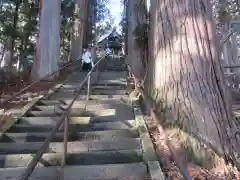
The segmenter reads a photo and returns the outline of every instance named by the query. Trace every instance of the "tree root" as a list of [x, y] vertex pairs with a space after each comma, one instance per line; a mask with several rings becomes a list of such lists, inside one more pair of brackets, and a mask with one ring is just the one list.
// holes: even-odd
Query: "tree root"
[[[224, 165], [225, 169], [228, 173], [232, 173], [232, 171], [237, 169], [228, 166], [226, 162], [226, 157], [224, 153], [219, 151], [208, 142], [203, 139], [197, 135], [193, 133], [187, 133], [182, 130], [178, 128], [166, 128], [164, 129], [160, 123], [159, 119], [156, 114], [156, 107], [152, 101], [145, 95], [143, 88], [138, 86], [136, 90], [140, 93], [143, 98], [146, 108], [150, 115], [158, 124], [158, 131], [162, 134], [164, 134], [165, 142], [171, 152], [172, 156], [185, 180], [190, 178], [187, 169], [187, 162], [193, 162], [209, 170], [214, 168], [219, 165]], [[232, 163], [238, 168], [240, 167], [238, 162]], [[181, 151], [183, 155], [176, 154], [174, 153]]]

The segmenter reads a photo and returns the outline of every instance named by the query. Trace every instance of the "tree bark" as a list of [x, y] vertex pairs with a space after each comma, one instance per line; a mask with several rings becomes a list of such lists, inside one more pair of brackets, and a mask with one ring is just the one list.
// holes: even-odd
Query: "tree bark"
[[139, 34], [136, 34], [140, 31], [136, 30], [137, 29], [141, 27], [141, 26], [147, 23], [146, 10], [145, 4], [146, 6], [145, 0], [140, 1], [136, 1], [128, 0], [127, 3], [127, 26], [128, 24], [127, 36], [128, 40], [127, 41], [127, 48], [128, 48], [127, 52], [126, 63], [130, 65], [135, 77], [135, 86], [137, 83], [141, 83], [141, 81], [143, 81], [145, 73], [144, 67], [145, 55], [145, 49], [142, 44], [138, 42]]
[[19, 17], [19, 9], [22, 2], [21, 0], [17, 1], [16, 0], [15, 6], [13, 20], [13, 24], [12, 28], [14, 33], [10, 38], [10, 42], [9, 47], [10, 57], [9, 57], [10, 59], [9, 66], [13, 65], [11, 64], [13, 60], [14, 56], [15, 39], [16, 37], [16, 29]]
[[152, 85], [151, 89], [158, 90], [155, 95], [156, 103], [161, 103], [164, 105], [158, 111], [164, 113], [165, 118], [168, 123], [177, 125], [185, 131], [189, 133], [193, 132], [210, 143], [212, 147], [216, 147], [219, 151], [227, 153], [233, 157], [233, 151], [237, 152], [236, 149], [236, 141], [232, 136], [232, 132], [236, 132], [235, 125], [232, 119], [231, 104], [228, 89], [225, 84], [218, 54], [218, 48], [219, 41], [216, 37], [216, 29], [213, 20], [211, 3], [207, 0], [183, 0], [177, 1], [173, 0], [155, 1], [151, 1], [150, 38], [151, 59], [152, 59], [149, 76]]
[[71, 56], [71, 60], [78, 60], [82, 56], [83, 38], [84, 29], [85, 25], [86, 13], [85, 14], [87, 1], [85, 0], [75, 0], [75, 16], [74, 20], [72, 42], [70, 56]]
[[88, 3], [86, 7], [86, 14], [85, 25], [84, 34], [84, 38], [83, 42], [84, 46], [87, 46], [92, 43], [92, 42], [94, 38], [93, 31], [93, 27], [95, 22], [94, 21], [96, 17], [95, 18], [96, 14], [96, 5], [97, 1], [95, 0], [90, 0], [92, 1], [88, 1]]
[[[40, 79], [53, 72], [59, 68], [58, 63], [60, 59], [60, 9], [61, 1], [57, 0], [42, 0], [41, 5], [41, 10], [40, 27], [39, 38], [37, 44], [37, 49], [35, 61], [32, 69], [31, 76], [32, 80], [34, 81]], [[54, 77], [53, 76], [48, 79], [53, 79]]]

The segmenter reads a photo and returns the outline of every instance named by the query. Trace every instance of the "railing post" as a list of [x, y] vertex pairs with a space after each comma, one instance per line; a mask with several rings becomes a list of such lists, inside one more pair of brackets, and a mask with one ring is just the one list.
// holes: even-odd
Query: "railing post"
[[67, 150], [68, 144], [68, 131], [69, 123], [69, 119], [67, 116], [64, 121], [64, 139], [63, 150], [63, 154], [61, 164], [62, 169], [64, 167], [66, 163], [67, 154], [68, 148]]
[[87, 101], [88, 101], [90, 97], [90, 93], [91, 79], [91, 73], [88, 77], [87, 91]]
[[57, 176], [57, 179], [60, 180], [64, 180], [64, 169], [66, 162], [67, 157], [68, 145], [68, 136], [69, 124], [69, 120], [68, 116], [66, 117], [65, 117], [63, 125], [64, 127], [64, 134], [63, 147], [62, 156], [61, 163], [61, 167], [59, 168], [59, 172]]

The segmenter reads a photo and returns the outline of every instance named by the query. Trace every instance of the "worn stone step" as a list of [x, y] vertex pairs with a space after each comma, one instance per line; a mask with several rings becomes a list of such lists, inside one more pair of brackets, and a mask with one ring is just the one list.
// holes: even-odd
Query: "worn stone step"
[[[129, 93], [125, 90], [121, 90], [105, 89], [93, 89], [90, 91], [90, 95], [126, 95]], [[85, 95], [87, 94], [87, 90], [83, 90], [78, 93], [81, 95]]]
[[127, 85], [127, 81], [118, 82], [118, 81], [113, 80], [115, 82], [111, 83], [112, 80], [100, 80], [101, 81], [99, 81], [93, 85], [96, 86], [105, 86], [115, 88], [122, 86], [126, 87]]
[[50, 117], [61, 116], [63, 112], [63, 110], [58, 109], [52, 110], [54, 109], [50, 110], [52, 109], [49, 110], [41, 111], [32, 110], [27, 112], [25, 116], [30, 117]]
[[[94, 111], [85, 111], [85, 109], [77, 108], [72, 108], [70, 112], [70, 116], [74, 117], [78, 117], [82, 116], [86, 117], [93, 116], [116, 116], [116, 109], [97, 109]], [[31, 111], [27, 112], [25, 116], [30, 117], [52, 117], [61, 116], [64, 111], [65, 110], [55, 109], [48, 109], [50, 110], [38, 111]]]
[[50, 98], [47, 99], [59, 99], [57, 100], [64, 98], [69, 98], [73, 99], [74, 97], [74, 93], [72, 92], [63, 92], [65, 93], [62, 92], [60, 93], [55, 93], [48, 97]]
[[[110, 140], [114, 139], [131, 138], [138, 138], [139, 134], [137, 129], [133, 128], [134, 129], [123, 129], [119, 130], [103, 131], [80, 132], [72, 132], [68, 134], [68, 141], [75, 141], [82, 140], [80, 141], [93, 140]], [[0, 138], [0, 142], [40, 142], [44, 141], [48, 137], [48, 133], [47, 133], [27, 132], [29, 133], [9, 133], [3, 134]], [[63, 133], [61, 132], [57, 132], [52, 141], [55, 142], [62, 142], [63, 140]]]
[[[110, 100], [104, 99], [106, 100], [95, 100], [83, 101], [85, 100], [79, 101], [79, 100], [74, 102], [72, 106], [74, 108], [86, 108], [96, 106], [98, 106], [98, 108], [105, 109], [113, 108], [118, 107], [122, 107], [131, 108], [128, 103], [125, 102], [127, 101], [118, 100], [114, 100], [108, 99]], [[63, 107], [68, 105], [72, 102], [68, 100], [65, 100], [67, 101], [63, 101], [67, 104], [65, 105], [60, 105]]]
[[[61, 116], [62, 114], [65, 110], [61, 108], [57, 108], [54, 106], [41, 106], [42, 111], [41, 110], [37, 110], [35, 109], [27, 112], [26, 115], [26, 116], [31, 117], [52, 117]], [[90, 115], [86, 112], [85, 114], [85, 109], [79, 108], [75, 109], [71, 109], [70, 114], [70, 116], [91, 116], [92, 114], [91, 112]], [[112, 110], [102, 110], [101, 113], [104, 114], [104, 112], [108, 112]], [[36, 106], [39, 107], [41, 107], [40, 106]], [[112, 111], [114, 111], [113, 109]]]
[[[81, 104], [80, 105], [74, 104], [70, 112], [70, 116], [75, 116], [75, 118], [77, 113], [78, 115], [81, 110], [83, 112], [82, 115], [82, 116], [86, 117], [87, 116], [94, 117], [99, 116], [103, 116], [107, 117], [112, 116], [111, 118], [121, 120], [134, 119], [134, 114], [132, 108], [128, 106], [130, 105], [118, 104], [97, 104], [85, 105], [85, 106]], [[62, 108], [66, 108], [68, 106], [62, 106]]]
[[[102, 123], [84, 124], [70, 124], [69, 127], [69, 131], [72, 132], [78, 132], [97, 131], [111, 130], [124, 129], [130, 129], [135, 127], [136, 125], [135, 120], [127, 120], [129, 121], [125, 121], [107, 122]], [[36, 124], [16, 124], [16, 125], [10, 128], [8, 132], [20, 133], [23, 132], [48, 132], [52, 130], [50, 129], [53, 129], [55, 125], [53, 124], [40, 124], [42, 125]], [[59, 131], [63, 131], [63, 128], [59, 130]]]
[[[68, 152], [71, 153], [95, 151], [100, 151], [119, 150], [140, 149], [141, 147], [139, 138], [128, 138], [130, 139], [104, 140], [99, 140], [83, 141], [79, 141], [69, 142], [68, 145]], [[36, 153], [42, 145], [44, 143], [40, 142], [19, 142], [15, 143], [0, 143], [0, 154], [27, 154]], [[50, 143], [47, 151], [45, 152], [54, 153], [60, 153], [62, 152], [63, 144], [60, 142], [53, 142], [51, 143]]]
[[[115, 72], [117, 71], [112, 71], [108, 70], [110, 71], [102, 72], [100, 73], [100, 77], [103, 78], [110, 77], [114, 77], [116, 79], [120, 78], [124, 78], [127, 77], [128, 72], [127, 71]], [[116, 63], [115, 61], [114, 63]], [[121, 64], [122, 66], [122, 63]]]
[[[121, 98], [122, 99], [111, 99], [93, 100], [87, 100], [89, 101], [83, 100], [77, 100], [74, 102], [72, 107], [75, 108], [75, 107], [82, 108], [88, 108], [94, 106], [98, 106], [98, 108], [102, 109], [106, 109], [118, 107], [125, 107], [130, 109], [133, 107], [130, 104], [129, 98], [125, 99]], [[63, 99], [63, 103], [67, 104], [66, 105], [62, 105], [63, 107], [71, 103], [71, 100], [66, 100], [68, 99], [64, 100]]]
[[[90, 100], [103, 100], [118, 99], [129, 99], [129, 96], [125, 95], [91, 95], [90, 98]], [[51, 97], [48, 99], [52, 100], [56, 100], [71, 101], [72, 99], [72, 97], [69, 97], [63, 96], [61, 97]], [[87, 96], [85, 95], [79, 95], [77, 99], [78, 100], [86, 100]]]
[[[142, 155], [142, 151], [140, 150], [124, 150], [120, 151], [108, 151], [92, 152], [72, 153], [68, 153], [67, 156], [66, 161], [66, 165], [90, 165], [105, 164], [130, 163], [134, 163], [143, 161]], [[34, 154], [19, 154], [15, 155], [0, 155], [0, 168], [26, 167], [34, 157]], [[63, 157], [62, 153], [49, 153], [47, 154], [43, 154], [42, 158], [38, 164], [38, 166], [61, 166], [62, 159]]]
[[[103, 127], [110, 128], [116, 128], [116, 126], [119, 126], [119, 129], [122, 129], [131, 128], [135, 126], [135, 120], [131, 120], [115, 121], [95, 121], [94, 123], [94, 118], [92, 121], [90, 117], [70, 117], [69, 120], [69, 124], [74, 125], [82, 125], [83, 128], [91, 128], [89, 127], [96, 128], [105, 128]], [[60, 118], [52, 117], [53, 118], [47, 117], [22, 117], [19, 122], [19, 124], [32, 125], [55, 125], [59, 119]]]
[[64, 103], [59, 101], [60, 100], [42, 100], [38, 102], [37, 105], [59, 105], [63, 104], [64, 106]]
[[[124, 118], [126, 119], [116, 116], [97, 116], [95, 117], [69, 117], [69, 124], [86, 124], [101, 123], [108, 122], [123, 121], [127, 121], [135, 119], [133, 118]], [[23, 117], [19, 119], [19, 124], [27, 124], [40, 125], [45, 124], [47, 125], [56, 124], [56, 123], [59, 119], [59, 117]]]
[[127, 83], [126, 79], [116, 79], [108, 78], [110, 79], [105, 78], [107, 79], [101, 79], [94, 85], [103, 85], [112, 86], [127, 85]]
[[[86, 117], [87, 116], [93, 117], [100, 116], [116, 116], [117, 114], [117, 109], [115, 108], [110, 108], [106, 109], [97, 109], [85, 110], [84, 113], [83, 111], [81, 115]], [[76, 114], [79, 114], [79, 108], [72, 108], [70, 114], [70, 116], [75, 116], [76, 118]]]
[[[74, 101], [73, 105], [85, 105], [83, 106], [87, 105], [100, 104], [124, 104], [124, 102], [123, 102], [119, 99], [98, 99], [94, 100], [78, 100]], [[66, 105], [71, 103], [71, 100], [66, 100], [68, 99], [64, 100], [61, 102], [66, 103]], [[127, 100], [128, 98], [129, 97], [127, 96], [123, 96], [127, 98], [127, 99], [124, 100]], [[103, 96], [103, 97], [107, 97], [105, 96], [107, 95]]]
[[[100, 165], [96, 165], [74, 166], [67, 166], [62, 169], [58, 167], [36, 167], [29, 179], [30, 180], [51, 180], [59, 178], [60, 176], [64, 176], [61, 178], [68, 180], [146, 180], [150, 179], [148, 174], [146, 165], [143, 163], [133, 163], [129, 164], [118, 164]], [[15, 180], [20, 177], [20, 175], [24, 172], [25, 168], [4, 168], [0, 170], [1, 180]]]
[[70, 94], [74, 92], [75, 91], [77, 87], [68, 88], [70, 87], [66, 88], [64, 87], [58, 90], [60, 91], [57, 92], [62, 93], [70, 93]]
[[[119, 85], [117, 85], [113, 86], [109, 85], [105, 86], [107, 85], [103, 85], [99, 84], [101, 85], [96, 84], [95, 86], [95, 83], [92, 87], [92, 89], [96, 90], [94, 89], [99, 90], [104, 89], [111, 90], [109, 89], [114, 90], [119, 90], [124, 89], [127, 87], [124, 85], [120, 85], [122, 84]], [[87, 86], [86, 86], [82, 89], [87, 89]]]
[[34, 111], [50, 111], [57, 112], [55, 111], [60, 112], [64, 109], [61, 107], [65, 105], [57, 104], [59, 105], [35, 105], [33, 108]]

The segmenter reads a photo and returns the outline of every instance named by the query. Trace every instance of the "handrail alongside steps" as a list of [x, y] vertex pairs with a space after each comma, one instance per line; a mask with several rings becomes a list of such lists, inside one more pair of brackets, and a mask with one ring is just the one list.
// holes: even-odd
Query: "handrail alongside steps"
[[[105, 56], [102, 56], [97, 62], [88, 73], [80, 85], [79, 85], [74, 94], [74, 96], [70, 103], [66, 109], [66, 111], [62, 114], [60, 118], [57, 122], [55, 126], [50, 132], [48, 136], [45, 140], [43, 144], [34, 157], [28, 165], [26, 169], [23, 173], [18, 180], [28, 180], [28, 179], [34, 170], [37, 164], [48, 147], [51, 141], [58, 130], [63, 123], [64, 123], [64, 137], [63, 156], [64, 156], [63, 160], [61, 164], [62, 168], [65, 164], [66, 156], [67, 152], [68, 134], [68, 126], [69, 120], [68, 118], [70, 110], [75, 100], [78, 98], [80, 90], [81, 90], [83, 86], [86, 83], [87, 79], [89, 83], [90, 83], [90, 80], [89, 80], [92, 73], [96, 68], [100, 62], [104, 59]], [[90, 92], [90, 90], [88, 90], [88, 95]], [[88, 86], [90, 89], [90, 84], [89, 84]]]

